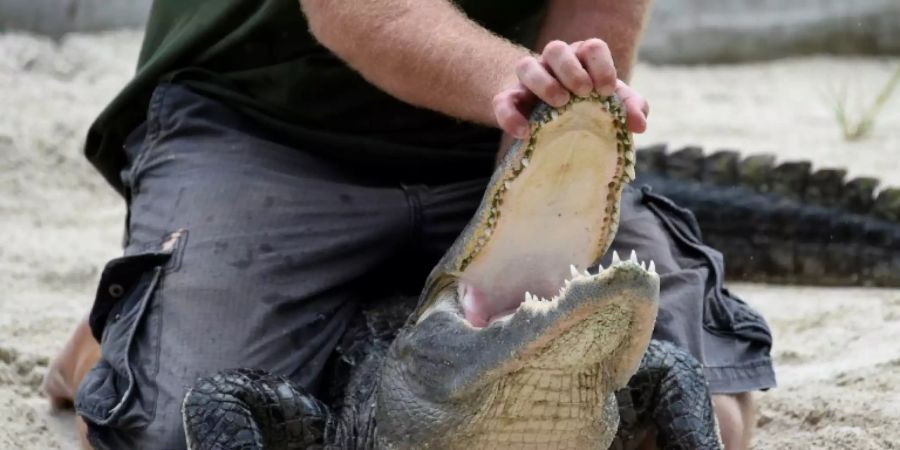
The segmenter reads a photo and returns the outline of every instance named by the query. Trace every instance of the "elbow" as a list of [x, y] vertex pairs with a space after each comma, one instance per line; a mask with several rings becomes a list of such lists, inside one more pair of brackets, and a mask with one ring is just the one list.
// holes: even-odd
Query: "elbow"
[[342, 39], [339, 30], [345, 28], [342, 24], [341, 14], [336, 11], [337, 8], [329, 7], [328, 1], [316, 0], [301, 0], [301, 9], [306, 18], [310, 33], [319, 43], [334, 53], [339, 55], [343, 52], [344, 41], [347, 41], [346, 36]]

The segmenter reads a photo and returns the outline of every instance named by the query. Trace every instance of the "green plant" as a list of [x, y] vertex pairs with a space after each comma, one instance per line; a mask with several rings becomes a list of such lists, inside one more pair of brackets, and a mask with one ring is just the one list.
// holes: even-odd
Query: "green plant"
[[848, 141], [858, 140], [868, 135], [873, 127], [878, 114], [891, 97], [900, 81], [900, 65], [881, 89], [872, 103], [861, 111], [858, 117], [852, 117], [847, 108], [848, 98], [846, 85], [836, 94], [832, 104], [836, 119], [844, 137]]

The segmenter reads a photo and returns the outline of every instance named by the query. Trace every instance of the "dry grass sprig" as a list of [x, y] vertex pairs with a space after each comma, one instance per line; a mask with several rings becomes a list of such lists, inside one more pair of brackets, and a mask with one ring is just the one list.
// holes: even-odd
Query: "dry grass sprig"
[[874, 126], [877, 116], [891, 97], [900, 82], [900, 65], [884, 85], [872, 103], [861, 111], [858, 117], [852, 117], [847, 108], [848, 98], [848, 90], [845, 84], [834, 97], [832, 104], [836, 120], [845, 139], [849, 141], [858, 140], [868, 135]]

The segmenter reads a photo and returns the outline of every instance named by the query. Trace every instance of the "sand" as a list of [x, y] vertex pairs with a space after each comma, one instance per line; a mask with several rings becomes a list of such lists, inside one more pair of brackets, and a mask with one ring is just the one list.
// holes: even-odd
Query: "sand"
[[[89, 122], [129, 78], [141, 38], [135, 31], [90, 35], [70, 35], [58, 43], [26, 35], [0, 34], [0, 178], [0, 374], [0, 448], [33, 449], [75, 449], [71, 412], [52, 412], [38, 389], [48, 362], [89, 307], [102, 264], [118, 255], [124, 215], [123, 203], [81, 157], [81, 144]], [[900, 449], [900, 290], [795, 288], [741, 284], [732, 287], [767, 316], [774, 331], [779, 388], [760, 396], [760, 414], [755, 449]], [[642, 144], [662, 142], [775, 153], [784, 158], [811, 158], [817, 166], [847, 166], [853, 175], [873, 175], [900, 186], [900, 94], [887, 105], [871, 137], [853, 144], [842, 140], [826, 94], [836, 86], [847, 83], [858, 98], [871, 99], [878, 86], [900, 62], [900, 58], [889, 59], [812, 57], [753, 64], [710, 67], [640, 66], [634, 83], [651, 100], [650, 132], [637, 140]]]

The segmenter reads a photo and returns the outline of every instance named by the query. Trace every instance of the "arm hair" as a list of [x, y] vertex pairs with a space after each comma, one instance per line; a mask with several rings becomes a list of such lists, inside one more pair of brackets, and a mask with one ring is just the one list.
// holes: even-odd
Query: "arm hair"
[[[312, 33], [320, 42], [377, 87], [405, 102], [444, 113], [457, 118], [497, 127], [491, 103], [493, 96], [517, 83], [514, 72], [515, 64], [532, 51], [493, 34], [467, 17], [448, 0], [299, 0]], [[571, 42], [598, 36], [609, 44], [621, 79], [628, 80], [650, 0], [551, 0], [535, 48], [542, 48], [548, 42], [555, 39]]]
[[458, 118], [496, 127], [491, 102], [493, 95], [516, 82], [513, 71], [516, 61], [531, 53], [528, 49], [514, 44], [488, 31], [471, 20], [447, 0], [300, 0], [313, 34], [319, 41], [374, 85], [405, 102], [441, 112]]

